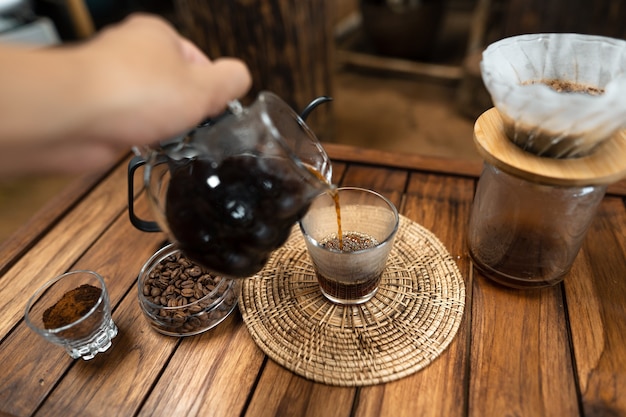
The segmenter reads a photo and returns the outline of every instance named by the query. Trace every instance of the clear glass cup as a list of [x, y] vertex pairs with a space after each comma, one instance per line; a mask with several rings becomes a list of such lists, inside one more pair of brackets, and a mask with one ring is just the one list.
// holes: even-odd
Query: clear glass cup
[[[396, 207], [385, 197], [371, 190], [349, 187], [336, 189], [339, 205], [339, 211], [332, 193], [320, 194], [312, 203], [307, 213], [299, 222], [320, 286], [321, 291], [328, 300], [340, 304], [359, 304], [369, 301], [376, 293], [390, 253], [399, 224], [399, 217]], [[340, 213], [341, 236], [343, 236], [343, 248], [338, 247], [339, 230], [338, 213]]]
[[561, 186], [536, 183], [507, 173], [486, 162], [479, 180], [470, 217], [468, 243], [471, 257], [478, 268], [489, 278], [504, 285], [520, 289], [546, 287], [559, 283], [571, 268], [598, 207], [606, 191], [606, 185], [584, 186]]
[[112, 344], [112, 339], [117, 335], [118, 330], [111, 316], [109, 296], [102, 276], [92, 271], [78, 270], [65, 273], [49, 281], [39, 288], [29, 300], [25, 310], [25, 321], [32, 330], [48, 341], [65, 348], [68, 354], [74, 359], [80, 358], [87, 360], [94, 358], [98, 353], [106, 351]]

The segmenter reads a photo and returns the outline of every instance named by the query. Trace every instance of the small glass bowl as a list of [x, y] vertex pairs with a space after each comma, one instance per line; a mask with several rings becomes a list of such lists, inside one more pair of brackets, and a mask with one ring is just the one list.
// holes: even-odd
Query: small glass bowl
[[148, 322], [157, 331], [168, 336], [189, 336], [199, 334], [213, 328], [223, 321], [236, 307], [241, 283], [235, 279], [222, 277], [209, 272], [186, 258], [174, 244], [169, 244], [158, 251], [143, 265], [138, 277], [138, 297], [140, 306]]

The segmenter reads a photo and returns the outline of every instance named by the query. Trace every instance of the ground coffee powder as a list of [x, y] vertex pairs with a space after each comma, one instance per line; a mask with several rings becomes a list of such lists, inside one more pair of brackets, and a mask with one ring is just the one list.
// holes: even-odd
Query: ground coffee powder
[[86, 314], [92, 308], [96, 305], [103, 291], [99, 288], [88, 284], [84, 284], [79, 287], [69, 291], [62, 296], [55, 304], [44, 311], [43, 316], [43, 322], [46, 329], [53, 329], [68, 325], [76, 321]]

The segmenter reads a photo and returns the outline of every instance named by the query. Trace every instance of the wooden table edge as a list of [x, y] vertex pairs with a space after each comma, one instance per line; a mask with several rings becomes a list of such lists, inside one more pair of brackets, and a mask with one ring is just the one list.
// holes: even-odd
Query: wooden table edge
[[124, 153], [117, 162], [107, 169], [98, 172], [78, 176], [70, 181], [63, 189], [44, 204], [32, 217], [9, 236], [4, 242], [0, 243], [0, 275], [5, 273], [8, 268], [43, 235], [50, 229], [99, 183], [118, 167], [127, 161], [128, 154]]
[[[324, 148], [332, 160], [383, 166], [444, 174], [478, 178], [482, 172], [483, 162], [464, 158], [460, 158], [433, 156], [427, 156], [416, 154], [387, 151], [333, 143], [322, 143]], [[626, 178], [608, 186], [607, 195], [626, 197]]]

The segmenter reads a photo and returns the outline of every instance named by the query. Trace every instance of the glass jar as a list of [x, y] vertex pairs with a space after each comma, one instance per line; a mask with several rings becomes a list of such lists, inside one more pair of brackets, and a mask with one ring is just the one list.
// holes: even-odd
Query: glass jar
[[477, 188], [470, 217], [468, 237], [469, 252], [475, 264], [488, 277], [507, 286], [518, 288], [536, 288], [549, 286], [559, 283], [569, 271], [609, 184], [619, 181], [626, 176], [626, 130], [603, 142], [588, 155], [577, 158], [554, 158], [537, 156], [516, 146], [506, 135], [502, 117], [495, 107], [480, 115], [474, 127], [474, 142], [485, 163]]
[[541, 184], [509, 174], [486, 162], [477, 187], [470, 219], [468, 239], [470, 254], [477, 267], [488, 277], [502, 284], [517, 288], [535, 288], [553, 285], [561, 281], [570, 269], [606, 190], [607, 185], [565, 186]]

